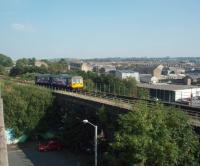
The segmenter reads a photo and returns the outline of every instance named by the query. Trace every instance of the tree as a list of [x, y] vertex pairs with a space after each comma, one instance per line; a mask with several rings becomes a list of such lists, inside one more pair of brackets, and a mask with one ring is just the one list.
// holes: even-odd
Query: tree
[[15, 76], [20, 75], [25, 73], [24, 67], [20, 66], [16, 66], [11, 69], [9, 74], [11, 75], [9, 76]]
[[24, 76], [22, 75], [27, 74], [33, 73], [31, 74], [40, 73], [48, 73], [50, 72], [47, 67], [43, 65], [39, 67], [34, 65], [36, 64], [35, 63], [36, 59], [34, 58], [21, 58], [23, 59], [18, 59], [16, 63], [16, 66], [15, 66], [11, 69], [9, 74], [11, 75], [9, 76], [22, 76], [20, 75]]
[[12, 59], [9, 57], [3, 54], [0, 54], [0, 65], [6, 67], [11, 67], [13, 64]]
[[124, 94], [128, 96], [128, 95], [133, 96], [137, 95], [136, 94], [136, 83], [137, 85], [135, 78], [131, 78], [131, 77], [122, 81], [124, 82], [127, 92]]
[[189, 123], [188, 119], [183, 113], [176, 109], [168, 108], [160, 104], [156, 104], [151, 107], [147, 106], [147, 103], [141, 102], [134, 106], [133, 110], [128, 113], [124, 115], [120, 115], [118, 122], [119, 126], [118, 131], [116, 131], [114, 141], [111, 145], [109, 156], [112, 162], [116, 162], [115, 165], [124, 165], [131, 166], [135, 165], [158, 166], [172, 166], [179, 165], [183, 166], [192, 165], [198, 165], [198, 159], [199, 141], [197, 136], [192, 129]]
[[4, 75], [6, 73], [5, 69], [6, 68], [0, 65], [0, 74]]
[[148, 89], [142, 88], [137, 88], [137, 97], [141, 99], [149, 99], [150, 95], [149, 93], [150, 93]]
[[[92, 80], [88, 82], [90, 82], [92, 81], [94, 86], [93, 88], [98, 91], [110, 93], [121, 95], [130, 96], [136, 96], [136, 81], [134, 78], [130, 78], [122, 80], [122, 79], [115, 77], [111, 75], [103, 75], [99, 76], [97, 73], [91, 72], [87, 72], [77, 71], [71, 74], [76, 75], [80, 75], [82, 76], [84, 80]], [[87, 84], [87, 81], [86, 82]]]
[[86, 90], [90, 91], [94, 91], [95, 90], [95, 86], [93, 81], [91, 79], [88, 79], [84, 80], [84, 82], [85, 86], [84, 86]]
[[16, 62], [16, 67], [24, 67], [30, 65], [29, 60], [30, 59], [24, 58], [20, 59], [19, 58]]
[[27, 86], [17, 85], [9, 83], [6, 83], [3, 89], [2, 98], [3, 96], [4, 102], [4, 110], [5, 122], [6, 128], [12, 128], [14, 132], [16, 137], [23, 135], [21, 134], [26, 134], [30, 135], [42, 130], [42, 129], [47, 130], [49, 126], [48, 123], [53, 118], [45, 119], [45, 118], [52, 110], [52, 105], [54, 98], [49, 90], [32, 86]]
[[34, 58], [30, 59], [29, 60], [29, 64], [33, 66], [35, 66], [36, 59]]

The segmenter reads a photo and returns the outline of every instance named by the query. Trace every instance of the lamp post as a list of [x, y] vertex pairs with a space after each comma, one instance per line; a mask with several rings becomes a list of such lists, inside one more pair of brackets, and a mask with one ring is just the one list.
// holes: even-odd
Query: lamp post
[[82, 121], [82, 122], [86, 124], [87, 123], [91, 125], [95, 128], [95, 134], [94, 139], [95, 147], [94, 145], [95, 155], [95, 166], [97, 166], [97, 126], [93, 124], [86, 119]]

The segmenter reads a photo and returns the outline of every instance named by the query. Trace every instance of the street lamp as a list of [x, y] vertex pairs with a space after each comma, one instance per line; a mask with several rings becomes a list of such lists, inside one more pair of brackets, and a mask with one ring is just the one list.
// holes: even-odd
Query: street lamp
[[86, 124], [87, 123], [91, 125], [95, 128], [95, 134], [94, 139], [95, 147], [94, 145], [95, 155], [95, 166], [97, 166], [97, 126], [93, 124], [86, 119], [82, 121], [82, 122]]

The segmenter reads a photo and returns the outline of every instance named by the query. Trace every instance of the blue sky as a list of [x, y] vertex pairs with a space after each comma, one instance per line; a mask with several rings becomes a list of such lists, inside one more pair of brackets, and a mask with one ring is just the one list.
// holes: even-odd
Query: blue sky
[[140, 57], [189, 56], [200, 56], [200, 0], [0, 0], [0, 52], [8, 55], [14, 59], [25, 57], [48, 58], [92, 58], [115, 57]]

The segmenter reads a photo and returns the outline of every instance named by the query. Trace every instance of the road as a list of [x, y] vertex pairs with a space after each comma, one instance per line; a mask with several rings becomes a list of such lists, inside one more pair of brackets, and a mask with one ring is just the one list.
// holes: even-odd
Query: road
[[35, 146], [31, 146], [19, 147], [15, 146], [11, 145], [13, 146], [8, 146], [8, 154], [9, 166], [83, 166], [88, 165], [86, 161], [88, 156], [86, 158], [83, 156], [78, 156], [68, 152], [69, 151], [64, 150], [62, 151], [42, 152], [38, 152]]

